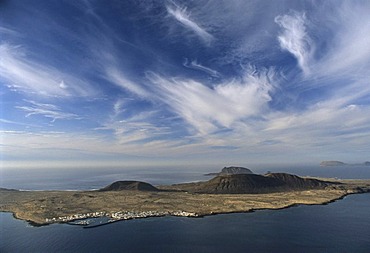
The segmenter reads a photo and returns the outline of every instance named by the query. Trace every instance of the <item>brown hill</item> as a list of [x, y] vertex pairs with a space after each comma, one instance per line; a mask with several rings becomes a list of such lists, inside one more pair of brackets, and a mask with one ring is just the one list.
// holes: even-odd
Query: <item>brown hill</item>
[[248, 174], [223, 175], [217, 176], [209, 181], [203, 182], [180, 184], [170, 186], [168, 189], [186, 191], [196, 193], [223, 194], [235, 194], [258, 193], [267, 193], [283, 191], [289, 191], [311, 189], [323, 189], [333, 184], [334, 183], [312, 179], [302, 178], [297, 176], [284, 173], [271, 173], [266, 175]]
[[100, 191], [118, 191], [129, 190], [148, 191], [159, 191], [157, 188], [152, 185], [148, 183], [137, 181], [117, 181], [99, 190]]
[[290, 174], [284, 173], [270, 173], [265, 175], [266, 177], [273, 178], [282, 182], [288, 187], [294, 189], [311, 189], [324, 188], [332, 184], [331, 182], [328, 182], [320, 180], [309, 178], [302, 178], [298, 176]]
[[283, 183], [279, 181], [272, 178], [261, 176], [263, 175], [249, 174], [236, 174], [234, 175], [221, 175], [214, 178], [202, 184], [197, 190], [197, 192], [202, 193], [214, 193], [231, 194], [254, 193], [259, 193], [268, 192], [272, 189], [283, 186]]

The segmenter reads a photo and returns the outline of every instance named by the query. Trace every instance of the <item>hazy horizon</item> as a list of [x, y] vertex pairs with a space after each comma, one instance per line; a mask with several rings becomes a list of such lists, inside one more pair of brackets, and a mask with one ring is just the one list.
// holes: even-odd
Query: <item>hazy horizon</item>
[[238, 165], [247, 167], [260, 164], [298, 164], [317, 165], [324, 160], [337, 160], [349, 163], [361, 163], [369, 160], [370, 140], [370, 1], [238, 1], [112, 1], [108, 4], [104, 1], [0, 1], [0, 133], [1, 167], [52, 167], [57, 168], [99, 166], [153, 166]]

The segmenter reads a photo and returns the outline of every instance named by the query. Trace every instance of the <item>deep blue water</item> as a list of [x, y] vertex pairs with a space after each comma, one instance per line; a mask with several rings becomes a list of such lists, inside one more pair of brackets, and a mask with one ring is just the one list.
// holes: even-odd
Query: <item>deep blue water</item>
[[[167, 252], [314, 252], [370, 252], [370, 194], [350, 195], [344, 199], [328, 205], [300, 206], [282, 210], [264, 210], [251, 213], [229, 214], [195, 218], [165, 217], [124, 221], [90, 229], [64, 224], [58, 224], [42, 227], [31, 227], [27, 222], [14, 219], [10, 213], [0, 213], [0, 252]], [[146, 181], [155, 184], [164, 184], [207, 179], [203, 174], [207, 172], [215, 172], [212, 168], [195, 168], [184, 170], [175, 170], [170, 168], [124, 169], [111, 168], [104, 171], [90, 168], [89, 170], [1, 170], [0, 187], [35, 190], [48, 189], [88, 189], [99, 188], [117, 180], [133, 179]], [[347, 178], [370, 178], [370, 167], [299, 167], [270, 168], [267, 170], [288, 172], [303, 175]], [[265, 168], [252, 169], [258, 173], [267, 172]]]

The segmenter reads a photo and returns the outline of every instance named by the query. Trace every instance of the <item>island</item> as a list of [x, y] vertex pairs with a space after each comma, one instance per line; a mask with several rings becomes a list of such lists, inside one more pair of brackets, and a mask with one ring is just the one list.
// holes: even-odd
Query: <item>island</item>
[[263, 175], [250, 173], [230, 174], [219, 174], [208, 181], [170, 185], [154, 186], [146, 182], [134, 181], [118, 181], [98, 190], [84, 191], [25, 191], [0, 188], [0, 211], [13, 213], [15, 218], [26, 220], [31, 224], [37, 226], [55, 223], [66, 223], [84, 225], [88, 223], [85, 219], [96, 218], [102, 218], [106, 219], [105, 225], [116, 221], [140, 218], [166, 216], [199, 217], [224, 213], [247, 212], [262, 209], [280, 209], [303, 204], [307, 205], [324, 204], [340, 199], [349, 194], [370, 192], [370, 180], [344, 180], [302, 177], [284, 173], [270, 173]]
[[320, 164], [320, 166], [326, 167], [327, 166], [342, 166], [347, 165], [346, 163], [339, 161], [322, 161]]
[[368, 161], [366, 161], [362, 163], [346, 163], [339, 161], [322, 161], [320, 164], [320, 166], [326, 167], [329, 166], [346, 166], [344, 165], [351, 166], [370, 166], [370, 162]]

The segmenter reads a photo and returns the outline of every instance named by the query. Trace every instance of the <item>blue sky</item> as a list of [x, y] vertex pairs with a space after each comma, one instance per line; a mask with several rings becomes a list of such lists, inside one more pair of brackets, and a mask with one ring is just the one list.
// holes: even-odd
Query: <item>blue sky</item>
[[134, 1], [66, 0], [32, 1], [0, 1], [0, 104], [1, 158], [3, 166], [22, 165], [106, 165], [217, 164], [221, 165], [259, 163], [317, 163], [323, 160], [361, 161], [369, 160], [370, 138], [370, 1], [251, 1], [241, 0], [219, 1]]

